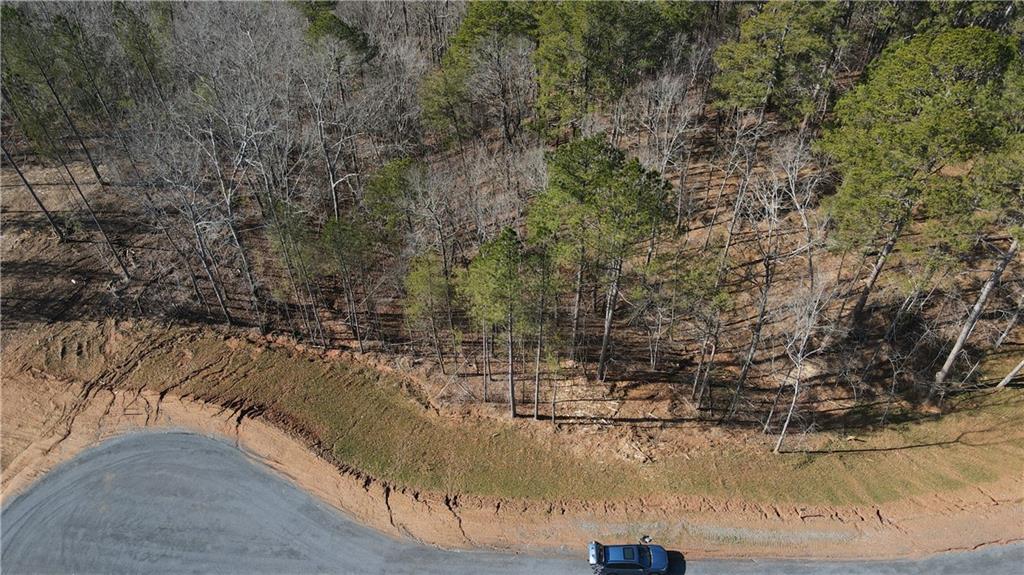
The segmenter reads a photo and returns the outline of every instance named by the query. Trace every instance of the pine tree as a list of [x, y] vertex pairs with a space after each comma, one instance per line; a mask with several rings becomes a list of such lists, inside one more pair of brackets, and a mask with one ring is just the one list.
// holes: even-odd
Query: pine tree
[[600, 269], [605, 292], [604, 317], [597, 378], [604, 380], [610, 350], [612, 324], [619, 299], [624, 264], [637, 245], [652, 234], [668, 215], [667, 196], [671, 186], [657, 173], [643, 168], [637, 160], [627, 160], [622, 152], [609, 144], [602, 135], [573, 141], [558, 148], [549, 159], [549, 186], [539, 198], [530, 216], [530, 226], [533, 236], [539, 238], [554, 237], [563, 259], [575, 259], [575, 288], [572, 323], [572, 352], [578, 342], [584, 270], [588, 268]]
[[[853, 311], [854, 324], [861, 322], [866, 302], [886, 262], [907, 229], [913, 214], [931, 198], [956, 194], [958, 183], [942, 169], [967, 164], [998, 145], [1001, 97], [1004, 74], [1016, 56], [1011, 39], [983, 29], [969, 28], [927, 33], [889, 48], [870, 70], [866, 81], [837, 103], [837, 126], [826, 133], [822, 147], [835, 158], [843, 179], [837, 194], [827, 203], [841, 241], [858, 248], [876, 250], [876, 260]], [[945, 217], [940, 210], [931, 210], [932, 217]]]
[[718, 106], [725, 109], [736, 108], [743, 110], [774, 110], [787, 119], [797, 119], [814, 114], [818, 105], [818, 99], [831, 88], [832, 58], [842, 36], [838, 26], [842, 10], [839, 2], [799, 3], [778, 1], [767, 3], [760, 11], [742, 22], [739, 39], [722, 44], [713, 56], [721, 72], [715, 77], [713, 87], [719, 95]]
[[570, 126], [575, 131], [580, 119], [599, 104], [615, 101], [628, 88], [647, 75], [660, 68], [670, 54], [669, 45], [678, 35], [687, 33], [707, 7], [699, 4], [612, 1], [608, 2], [561, 2], [537, 3], [536, 10], [538, 47], [535, 55], [539, 87], [538, 112], [542, 121], [556, 130]]
[[523, 298], [523, 256], [521, 242], [513, 228], [505, 228], [498, 236], [483, 245], [462, 276], [459, 286], [468, 303], [471, 316], [478, 322], [488, 325], [501, 325], [505, 331], [507, 347], [508, 369], [507, 379], [510, 404], [510, 416], [514, 418], [516, 414], [514, 341], [516, 326], [521, 320], [526, 308]]

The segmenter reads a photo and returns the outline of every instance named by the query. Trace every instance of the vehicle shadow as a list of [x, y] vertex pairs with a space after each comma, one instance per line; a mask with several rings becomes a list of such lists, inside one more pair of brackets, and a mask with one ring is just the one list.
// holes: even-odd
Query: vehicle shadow
[[678, 551], [668, 551], [669, 564], [668, 575], [684, 575], [686, 572], [686, 563], [684, 555]]

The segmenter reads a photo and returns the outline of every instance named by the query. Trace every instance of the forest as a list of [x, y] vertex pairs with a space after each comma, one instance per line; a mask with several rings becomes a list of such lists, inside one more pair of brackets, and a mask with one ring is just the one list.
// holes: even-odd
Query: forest
[[[266, 3], [5, 3], [2, 7], [2, 133], [4, 174], [32, 192], [57, 250], [89, 249], [103, 262], [107, 288], [91, 313], [228, 327], [290, 336], [310, 346], [410, 358], [435, 366], [444, 402], [485, 405], [513, 417], [568, 423], [592, 418], [645, 420], [645, 413], [597, 414], [587, 407], [606, 398], [633, 398], [668, 406], [656, 419], [685, 418], [772, 434], [775, 452], [796, 432], [881, 426], [924, 412], [942, 412], [954, 395], [1017, 384], [1024, 365], [1020, 318], [1024, 303], [1024, 38], [1024, 2], [1007, 2], [366, 2], [298, 1]], [[49, 210], [28, 171], [46, 165], [72, 194], [73, 210]], [[4, 307], [4, 327], [39, 320], [32, 306]]]

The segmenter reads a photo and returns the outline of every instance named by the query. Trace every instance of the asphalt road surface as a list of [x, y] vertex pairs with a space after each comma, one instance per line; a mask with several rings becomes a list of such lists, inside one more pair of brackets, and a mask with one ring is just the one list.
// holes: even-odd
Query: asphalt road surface
[[[584, 557], [585, 542], [581, 541], [579, 558], [541, 558], [510, 554], [447, 551], [391, 538], [355, 523], [227, 443], [195, 434], [147, 432], [128, 435], [102, 443], [52, 471], [27, 491], [10, 501], [0, 512], [0, 568], [5, 573], [308, 573], [453, 575], [474, 574], [586, 575], [590, 572]], [[1021, 574], [1024, 569], [1024, 544], [958, 554], [948, 554], [914, 562], [687, 561], [676, 552], [673, 573], [700, 574], [868, 574]]]

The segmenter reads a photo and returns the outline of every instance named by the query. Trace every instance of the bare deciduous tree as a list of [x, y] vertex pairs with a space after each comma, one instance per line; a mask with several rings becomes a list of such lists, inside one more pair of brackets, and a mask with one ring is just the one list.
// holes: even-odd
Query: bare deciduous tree
[[[821, 282], [817, 282], [812, 279], [808, 286], [802, 286], [792, 293], [784, 307], [787, 313], [787, 327], [783, 341], [784, 348], [791, 365], [784, 375], [783, 385], [792, 386], [792, 397], [776, 443], [772, 451], [779, 454], [797, 407], [809, 360], [814, 356], [822, 352], [829, 332], [834, 327], [826, 313], [836, 293], [835, 286]], [[773, 415], [769, 413], [768, 423]]]

